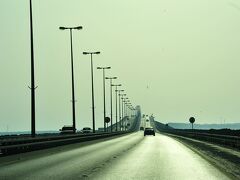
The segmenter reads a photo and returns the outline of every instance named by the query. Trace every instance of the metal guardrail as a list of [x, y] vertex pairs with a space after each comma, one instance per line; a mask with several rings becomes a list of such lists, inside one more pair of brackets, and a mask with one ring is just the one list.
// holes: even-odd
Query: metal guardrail
[[31, 140], [33, 141], [28, 140], [8, 141], [3, 142], [0, 146], [1, 153], [4, 155], [13, 154], [24, 152], [28, 152], [30, 151], [42, 149], [64, 145], [81, 142], [89, 141], [103, 138], [126, 134], [131, 132], [129, 131], [125, 131], [127, 132], [120, 132], [108, 133], [96, 134], [82, 135], [66, 136], [54, 138], [49, 138], [47, 141], [47, 138], [41, 138], [37, 140]]
[[106, 134], [108, 133], [98, 133], [92, 134], [94, 133], [84, 134], [77, 133], [75, 134], [52, 134], [48, 136], [39, 136], [32, 138], [31, 136], [15, 138], [16, 139], [10, 139], [12, 138], [0, 140], [0, 146], [3, 145], [9, 145], [29, 143], [39, 142], [48, 141], [64, 139], [72, 138], [77, 137], [85, 137], [93, 135], [97, 135]]
[[64, 145], [81, 142], [89, 141], [108, 137], [112, 137], [114, 136], [127, 134], [133, 132], [137, 130], [137, 124], [139, 124], [139, 117], [141, 116], [137, 116], [135, 119], [133, 124], [131, 128], [127, 131], [121, 131], [109, 133], [97, 133], [81, 134], [61, 135], [57, 135], [38, 137], [33, 138], [29, 137], [25, 137], [17, 139], [6, 139], [0, 140], [0, 155], [17, 154], [15, 153], [27, 152], [42, 149], [59, 146]]
[[155, 125], [156, 129], [161, 132], [175, 135], [180, 136], [186, 137], [203, 141], [209, 142], [211, 143], [223, 145], [231, 147], [238, 149], [240, 149], [240, 137], [236, 136], [225, 135], [213, 134], [209, 133], [205, 133], [190, 131], [186, 131], [173, 129], [169, 130], [160, 128], [156, 123]]

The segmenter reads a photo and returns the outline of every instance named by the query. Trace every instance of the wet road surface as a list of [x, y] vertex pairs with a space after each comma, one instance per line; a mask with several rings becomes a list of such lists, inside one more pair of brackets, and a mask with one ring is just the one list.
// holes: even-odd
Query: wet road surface
[[102, 180], [107, 179], [111, 180], [120, 179], [175, 179], [205, 179], [217, 180], [222, 179], [228, 179], [228, 177], [223, 173], [197, 154], [179, 142], [169, 137], [163, 135], [149, 136], [143, 137], [143, 131], [116, 138], [109, 138], [104, 141], [98, 141], [82, 143], [33, 152], [0, 158], [0, 179], [32, 179], [58, 179], [97, 179]]

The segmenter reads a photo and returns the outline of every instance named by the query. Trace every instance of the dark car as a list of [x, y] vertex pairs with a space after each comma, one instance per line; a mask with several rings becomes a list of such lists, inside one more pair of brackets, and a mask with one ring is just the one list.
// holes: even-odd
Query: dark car
[[63, 126], [62, 129], [59, 129], [61, 135], [62, 134], [72, 134], [76, 131], [76, 128], [74, 132], [74, 130], [73, 126]]
[[145, 128], [144, 132], [144, 136], [148, 135], [152, 135], [155, 136], [155, 132], [153, 128]]
[[140, 127], [140, 130], [143, 131], [144, 131], [144, 127]]

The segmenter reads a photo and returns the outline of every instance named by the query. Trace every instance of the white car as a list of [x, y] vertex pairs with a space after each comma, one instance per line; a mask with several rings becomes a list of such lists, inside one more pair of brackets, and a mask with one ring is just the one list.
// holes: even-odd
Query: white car
[[85, 127], [82, 129], [82, 133], [92, 133], [93, 132], [91, 128], [87, 127]]
[[67, 125], [63, 126], [60, 130], [59, 128], [60, 134], [72, 134], [76, 131], [76, 128], [74, 132], [74, 130], [73, 126], [68, 126]]

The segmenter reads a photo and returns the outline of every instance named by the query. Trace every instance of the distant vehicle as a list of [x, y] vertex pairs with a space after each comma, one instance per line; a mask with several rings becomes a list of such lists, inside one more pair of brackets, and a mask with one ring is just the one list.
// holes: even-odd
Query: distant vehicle
[[140, 127], [140, 130], [143, 131], [144, 131], [144, 127]]
[[100, 127], [102, 128], [98, 128], [98, 132], [104, 132], [104, 128]]
[[147, 119], [146, 122], [149, 122], [149, 119]]
[[[66, 126], [66, 125], [61, 128], [63, 129], [59, 129], [61, 135], [62, 134], [73, 134], [74, 133], [74, 129], [73, 126]], [[76, 130], [76, 129], [75, 128], [75, 130]]]
[[152, 135], [155, 136], [155, 132], [153, 128], [145, 128], [144, 132], [144, 136], [148, 135]]
[[92, 133], [93, 132], [91, 128], [89, 127], [85, 127], [82, 129], [82, 133]]

